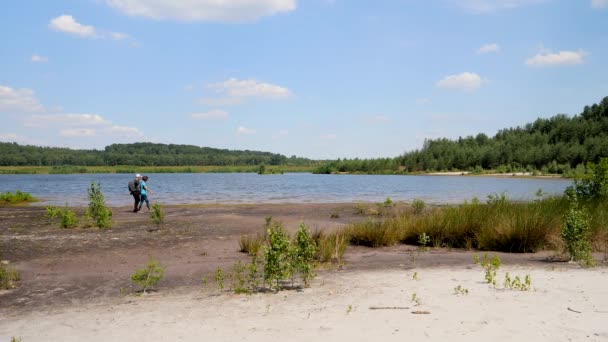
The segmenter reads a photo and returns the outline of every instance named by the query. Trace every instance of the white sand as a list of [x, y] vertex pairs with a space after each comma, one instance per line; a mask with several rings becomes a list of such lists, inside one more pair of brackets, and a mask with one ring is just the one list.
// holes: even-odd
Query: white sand
[[[454, 269], [418, 269], [418, 280], [412, 280], [413, 271], [391, 271], [326, 273], [314, 281], [313, 287], [302, 292], [289, 291], [276, 294], [236, 295], [209, 291], [196, 291], [186, 294], [169, 294], [161, 292], [141, 297], [128, 296], [113, 304], [91, 304], [62, 308], [54, 312], [35, 312], [22, 317], [0, 318], [0, 341], [9, 341], [12, 336], [21, 336], [23, 342], [78, 341], [294, 341], [329, 340], [352, 341], [570, 341], [608, 341], [608, 270], [551, 269], [503, 268], [498, 273], [500, 288], [506, 271], [523, 276], [528, 273], [532, 276], [533, 292], [494, 289], [483, 283], [483, 272], [478, 268], [462, 268]], [[409, 306], [409, 310], [370, 310], [369, 306]], [[454, 288], [459, 285], [469, 289], [469, 295], [454, 296]], [[411, 300], [413, 292], [422, 300], [418, 307]], [[411, 314], [415, 310], [430, 311], [428, 315]], [[569, 311], [569, 307], [582, 313]]]

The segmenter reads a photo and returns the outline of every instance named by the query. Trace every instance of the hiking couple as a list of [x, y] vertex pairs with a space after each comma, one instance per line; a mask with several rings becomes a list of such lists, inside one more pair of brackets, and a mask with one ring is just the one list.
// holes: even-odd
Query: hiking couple
[[148, 192], [152, 193], [146, 184], [148, 177], [146, 176], [141, 176], [140, 174], [136, 174], [134, 179], [128, 183], [128, 188], [130, 193], [134, 199], [134, 203], [133, 212], [136, 213], [140, 211], [145, 200], [148, 211], [150, 210], [150, 206], [147, 194]]

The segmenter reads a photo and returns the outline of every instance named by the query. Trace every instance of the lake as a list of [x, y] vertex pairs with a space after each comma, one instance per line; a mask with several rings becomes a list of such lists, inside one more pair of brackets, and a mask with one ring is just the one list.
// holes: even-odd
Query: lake
[[[572, 182], [564, 179], [505, 178], [462, 176], [413, 176], [391, 175], [316, 175], [305, 173], [295, 173], [279, 175], [260, 175], [252, 173], [211, 173], [173, 174], [148, 174], [149, 178], [148, 184], [153, 193], [149, 196], [151, 200], [166, 204], [219, 203], [328, 203], [362, 201], [367, 202], [382, 202], [389, 196], [395, 201], [411, 201], [415, 199], [421, 199], [429, 203], [458, 203], [476, 197], [484, 201], [488, 194], [505, 192], [511, 200], [533, 200], [538, 189], [550, 194], [560, 194]], [[132, 203], [132, 198], [127, 191], [127, 184], [134, 175], [128, 174], [74, 174], [70, 175], [0, 175], [0, 192], [21, 190], [29, 193], [42, 200], [38, 205], [54, 204], [87, 205], [87, 190], [91, 182], [100, 182], [108, 205], [115, 206], [128, 205]]]

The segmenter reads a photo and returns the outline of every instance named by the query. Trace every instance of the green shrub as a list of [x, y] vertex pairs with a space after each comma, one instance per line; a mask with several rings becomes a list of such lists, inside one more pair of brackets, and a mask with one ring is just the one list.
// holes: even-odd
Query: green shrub
[[112, 224], [112, 212], [105, 204], [105, 199], [103, 193], [102, 193], [100, 184], [91, 183], [90, 189], [87, 189], [89, 200], [89, 212], [97, 227], [102, 228], [111, 228]]
[[155, 203], [151, 205], [150, 218], [152, 222], [158, 225], [162, 224], [164, 222], [165, 214], [165, 213], [160, 204], [156, 203]]
[[425, 209], [426, 205], [424, 201], [419, 199], [414, 199], [413, 203], [412, 201], [412, 206], [414, 214], [418, 215], [422, 213], [423, 213], [424, 209]]
[[11, 289], [16, 287], [16, 284], [21, 278], [19, 271], [7, 264], [0, 262], [0, 289]]
[[73, 228], [77, 226], [78, 222], [77, 216], [76, 215], [74, 211], [72, 210], [66, 205], [65, 207], [61, 209], [59, 214], [60, 218], [60, 227], [63, 228]]
[[576, 197], [580, 200], [585, 201], [597, 199], [604, 199], [608, 198], [608, 158], [602, 158], [598, 164], [588, 163], [587, 167], [589, 173], [575, 180], [573, 185], [566, 191], [572, 191], [576, 193]]
[[278, 224], [274, 224], [269, 227], [267, 231], [268, 237], [268, 244], [264, 250], [264, 280], [266, 284], [268, 284], [271, 290], [277, 291], [281, 289], [281, 281], [283, 281], [290, 278], [293, 273], [293, 268], [290, 259], [290, 240], [286, 231]]
[[218, 285], [219, 289], [222, 290], [224, 289], [224, 273], [222, 269], [223, 268], [218, 267], [214, 275], [214, 279]]
[[61, 210], [59, 207], [53, 206], [49, 206], [45, 207], [45, 215], [49, 221], [53, 221], [58, 217], [60, 216]]
[[131, 281], [135, 284], [139, 285], [142, 289], [142, 291], [145, 295], [147, 289], [153, 288], [163, 277], [164, 273], [166, 267], [162, 267], [152, 258], [150, 258], [149, 261], [144, 268], [136, 270], [136, 272], [130, 276]]
[[566, 251], [572, 261], [576, 261], [585, 266], [593, 266], [593, 258], [591, 252], [591, 246], [590, 239], [591, 235], [589, 214], [584, 208], [580, 208], [578, 201], [573, 195], [569, 210], [564, 216], [561, 232], [561, 237], [564, 242]]
[[240, 261], [238, 261], [232, 265], [229, 271], [229, 274], [231, 290], [238, 294], [251, 293], [254, 289], [251, 288], [248, 283], [248, 279], [246, 274], [247, 268], [245, 264]]
[[484, 271], [484, 278], [488, 284], [496, 286], [496, 274], [501, 265], [501, 261], [499, 257], [495, 255], [490, 259], [486, 253], [480, 262], [479, 259], [475, 254], [474, 257], [474, 262], [480, 264]]
[[529, 274], [525, 276], [525, 279], [523, 283], [519, 275], [517, 276], [513, 279], [512, 280], [508, 271], [505, 275], [505, 279], [504, 280], [503, 285], [505, 289], [512, 289], [522, 291], [527, 291], [531, 290], [531, 278]]
[[309, 287], [309, 281], [315, 276], [314, 271], [315, 266], [314, 257], [317, 251], [317, 246], [315, 241], [312, 237], [309, 228], [303, 223], [301, 223], [297, 231], [292, 252], [292, 266], [299, 275], [305, 287]]
[[9, 192], [1, 193], [0, 196], [0, 204], [14, 204], [32, 202], [36, 201], [36, 200], [31, 194], [18, 190], [14, 192], [16, 193]]

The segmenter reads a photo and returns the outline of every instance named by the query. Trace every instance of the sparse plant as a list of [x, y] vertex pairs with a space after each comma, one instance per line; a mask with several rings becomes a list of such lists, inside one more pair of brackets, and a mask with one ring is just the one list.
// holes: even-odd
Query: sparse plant
[[66, 203], [66, 206], [60, 210], [60, 227], [63, 228], [73, 228], [78, 224], [78, 220], [76, 215], [75, 212], [70, 209]]
[[255, 235], [241, 235], [239, 241], [240, 252], [247, 253], [253, 256], [258, 255], [264, 245], [266, 239], [263, 235], [259, 233]]
[[299, 227], [297, 231], [292, 250], [292, 254], [291, 261], [294, 271], [298, 273], [305, 287], [309, 287], [309, 282], [315, 275], [314, 271], [315, 265], [314, 259], [317, 249], [316, 243], [312, 237], [309, 228], [304, 223], [300, 223]]
[[16, 204], [36, 201], [36, 200], [31, 194], [18, 190], [14, 193], [10, 192], [0, 193], [0, 204]]
[[412, 206], [414, 214], [418, 215], [422, 214], [426, 206], [426, 204], [423, 200], [419, 199], [414, 199], [412, 203]]
[[290, 278], [293, 273], [290, 261], [290, 241], [287, 232], [278, 224], [274, 224], [269, 227], [267, 231], [268, 237], [268, 244], [264, 250], [264, 280], [272, 290], [276, 291], [280, 290], [282, 280]]
[[317, 245], [317, 252], [315, 256], [315, 259], [321, 262], [328, 262], [341, 263], [348, 244], [348, 240], [344, 232], [340, 231], [329, 233], [329, 234], [319, 231], [312, 235]]
[[22, 342], [22, 341], [21, 337], [11, 337], [11, 341], [9, 342]]
[[330, 218], [335, 219], [340, 218], [340, 214], [338, 210], [335, 210], [331, 212], [330, 217]]
[[148, 289], [152, 288], [163, 278], [164, 272], [166, 267], [161, 266], [151, 257], [145, 267], [136, 271], [130, 278], [132, 282], [138, 285], [142, 288], [142, 292], [145, 294]]
[[217, 283], [219, 289], [222, 290], [224, 289], [224, 273], [222, 268], [218, 267], [215, 272], [214, 277], [215, 282]]
[[203, 276], [202, 279], [202, 284], [203, 286], [207, 286], [208, 282], [208, 278], [207, 276]]
[[51, 222], [55, 220], [55, 219], [59, 217], [61, 210], [59, 207], [53, 206], [46, 206], [45, 209], [45, 215], [47, 219]]
[[418, 273], [416, 272], [414, 272], [413, 276], [412, 274], [412, 279], [414, 280], [418, 280]]
[[480, 263], [480, 265], [484, 270], [485, 273], [484, 278], [488, 284], [490, 284], [496, 288], [496, 274], [501, 265], [501, 261], [499, 257], [495, 255], [490, 259], [486, 253]]
[[20, 281], [21, 277], [19, 271], [14, 268], [6, 263], [0, 261], [0, 289], [4, 289], [8, 290], [16, 287], [17, 282]]
[[505, 289], [512, 289], [522, 291], [527, 291], [531, 290], [531, 278], [529, 274], [525, 276], [525, 278], [524, 282], [522, 282], [520, 276], [518, 275], [513, 279], [512, 280], [508, 271], [505, 275], [505, 279], [504, 280], [503, 285]]
[[354, 213], [358, 215], [364, 215], [366, 212], [366, 208], [362, 203], [361, 205], [360, 203], [356, 205], [354, 209]]
[[87, 189], [89, 200], [89, 212], [97, 227], [102, 228], [111, 228], [112, 224], [112, 212], [105, 204], [105, 198], [101, 190], [100, 183], [96, 183], [92, 182], [90, 187], [91, 188]]
[[246, 265], [239, 260], [230, 267], [229, 273], [231, 290], [238, 294], [251, 293], [251, 289], [249, 287], [247, 283], [247, 277], [245, 273], [247, 269]]
[[395, 206], [395, 204], [391, 198], [389, 197], [387, 197], [383, 203], [383, 206], [386, 208], [391, 208]]
[[163, 223], [164, 223], [165, 213], [165, 212], [159, 203], [153, 203], [151, 207], [150, 216], [151, 221], [156, 224], [159, 225]]
[[464, 296], [469, 294], [469, 290], [467, 288], [463, 287], [460, 285], [459, 285], [454, 288], [454, 294], [458, 296]]
[[429, 244], [431, 240], [429, 236], [425, 233], [424, 232], [418, 236], [418, 242], [422, 251], [428, 251], [429, 249], [428, 244]]
[[488, 194], [487, 199], [487, 204], [491, 206], [500, 206], [509, 204], [509, 201], [504, 192], [500, 194], [493, 193], [495, 194]]
[[415, 303], [416, 307], [417, 306], [421, 305], [421, 300], [416, 293], [413, 293], [411, 299], [411, 301]]
[[580, 207], [575, 193], [571, 190], [568, 194], [571, 202], [570, 207], [564, 216], [561, 231], [561, 237], [564, 242], [566, 251], [572, 261], [578, 262], [584, 266], [593, 266], [594, 263], [591, 251], [592, 250], [590, 240], [591, 235], [590, 222], [590, 218], [588, 213], [585, 209]]
[[353, 307], [350, 303], [347, 307], [346, 313], [349, 314], [353, 311]]

